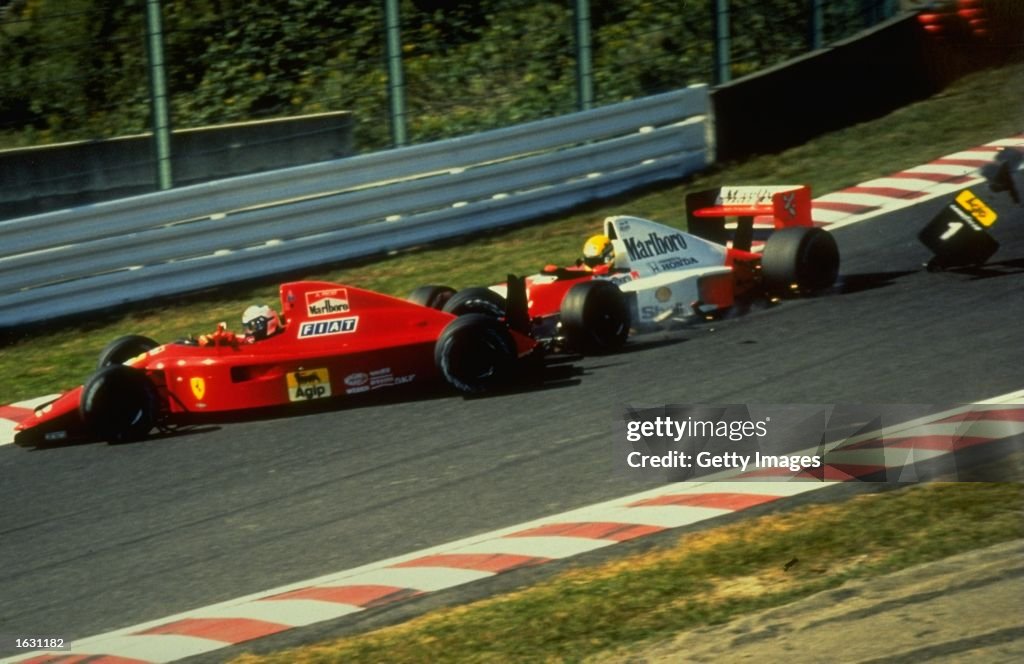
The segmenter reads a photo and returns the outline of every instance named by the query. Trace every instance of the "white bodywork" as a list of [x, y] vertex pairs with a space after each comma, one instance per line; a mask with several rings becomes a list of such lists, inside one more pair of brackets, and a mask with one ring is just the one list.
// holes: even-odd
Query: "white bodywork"
[[[699, 298], [699, 280], [707, 275], [731, 274], [732, 268], [725, 265], [726, 255], [725, 247], [662, 224], [633, 216], [612, 216], [604, 220], [604, 232], [612, 241], [615, 252], [615, 272], [594, 278], [612, 281], [625, 293], [633, 293], [636, 297], [630, 297], [632, 321], [636, 325], [658, 324], [668, 319], [685, 318], [696, 314], [692, 306]], [[530, 285], [556, 281], [557, 277], [550, 274], [536, 274], [526, 278]], [[506, 284], [491, 286], [491, 289], [504, 297], [507, 293]]]
[[704, 276], [731, 273], [732, 268], [725, 265], [726, 255], [725, 247], [665, 225], [641, 218], [628, 216], [613, 216], [604, 221], [604, 233], [612, 239], [615, 250], [615, 268], [629, 270], [607, 276], [625, 293], [636, 293], [633, 320], [636, 324], [657, 323], [669, 318], [680, 318], [696, 315], [691, 305], [699, 299], [699, 280]]

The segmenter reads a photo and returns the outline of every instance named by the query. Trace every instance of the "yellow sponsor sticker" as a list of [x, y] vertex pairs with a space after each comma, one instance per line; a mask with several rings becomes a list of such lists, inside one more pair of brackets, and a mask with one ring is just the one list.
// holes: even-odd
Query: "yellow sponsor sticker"
[[956, 202], [976, 220], [985, 227], [991, 226], [997, 220], [997, 214], [969, 190], [966, 189], [956, 196]]
[[290, 401], [304, 401], [329, 397], [332, 395], [328, 369], [324, 368], [307, 369], [286, 374], [286, 379]]
[[205, 394], [205, 380], [201, 377], [192, 377], [190, 380], [191, 391], [197, 400], [202, 400]]

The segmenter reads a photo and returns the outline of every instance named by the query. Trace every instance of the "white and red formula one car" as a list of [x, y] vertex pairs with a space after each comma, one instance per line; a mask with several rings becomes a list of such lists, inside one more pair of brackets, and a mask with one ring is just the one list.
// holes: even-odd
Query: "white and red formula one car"
[[[833, 236], [811, 222], [809, 189], [805, 186], [731, 186], [687, 195], [688, 233], [644, 218], [617, 215], [604, 220], [603, 232], [613, 246], [612, 262], [592, 268], [580, 264], [570, 267], [549, 266], [524, 280], [528, 322], [516, 324], [536, 339], [563, 348], [587, 352], [610, 352], [620, 348], [631, 330], [650, 329], [667, 321], [711, 316], [731, 308], [738, 299], [753, 294], [783, 295], [812, 293], [830, 287], [838, 276], [839, 252]], [[458, 292], [443, 286], [423, 286], [410, 296], [414, 301], [458, 314], [474, 312], [501, 316], [506, 309], [506, 298], [518, 297], [519, 279], [486, 288], [468, 288]], [[755, 232], [769, 234], [755, 246]]]

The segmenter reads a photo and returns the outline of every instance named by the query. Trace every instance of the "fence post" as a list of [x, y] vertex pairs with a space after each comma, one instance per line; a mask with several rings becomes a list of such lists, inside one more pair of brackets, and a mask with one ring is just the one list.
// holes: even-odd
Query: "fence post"
[[816, 50], [821, 48], [823, 44], [824, 4], [824, 0], [810, 0], [810, 16], [808, 45], [810, 50]]
[[400, 147], [407, 144], [403, 71], [401, 56], [401, 44], [398, 0], [385, 0], [386, 48], [386, 56], [388, 68], [388, 86], [392, 141], [394, 147]]
[[171, 150], [170, 140], [171, 132], [168, 105], [168, 97], [165, 70], [160, 0], [147, 0], [146, 13], [147, 47], [149, 66], [150, 91], [154, 144], [156, 155], [158, 188], [161, 190], [171, 189], [172, 185]]
[[731, 64], [730, 27], [729, 4], [728, 0], [714, 0], [713, 7], [714, 42], [714, 83], [721, 84], [728, 82], [731, 78]]
[[593, 73], [591, 35], [591, 18], [589, 0], [575, 0], [575, 30], [577, 53], [577, 78], [578, 110], [589, 110], [593, 105]]

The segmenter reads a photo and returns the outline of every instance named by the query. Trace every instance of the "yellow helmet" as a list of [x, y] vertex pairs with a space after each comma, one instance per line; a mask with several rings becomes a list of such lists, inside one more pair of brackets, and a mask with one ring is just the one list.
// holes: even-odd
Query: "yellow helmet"
[[603, 264], [611, 264], [614, 260], [614, 250], [611, 241], [607, 235], [599, 234], [589, 238], [584, 245], [583, 250], [583, 263], [589, 267], [593, 268]]

